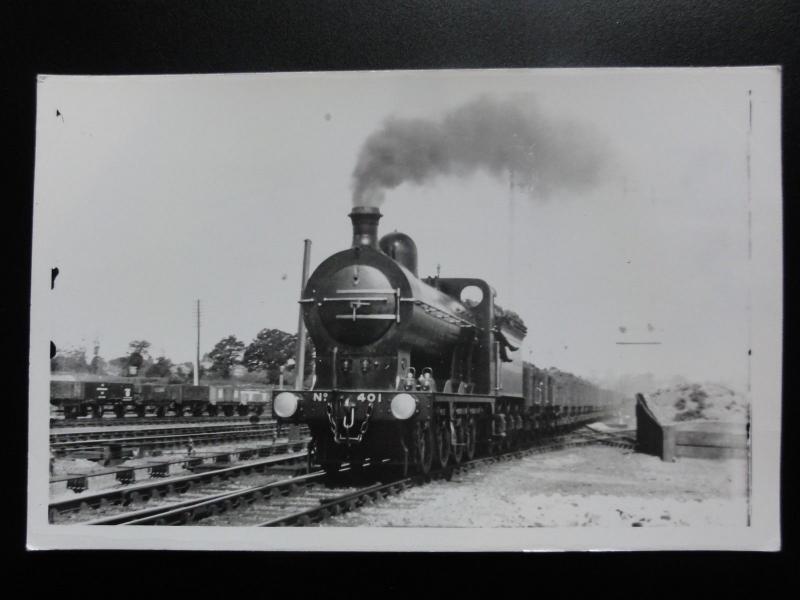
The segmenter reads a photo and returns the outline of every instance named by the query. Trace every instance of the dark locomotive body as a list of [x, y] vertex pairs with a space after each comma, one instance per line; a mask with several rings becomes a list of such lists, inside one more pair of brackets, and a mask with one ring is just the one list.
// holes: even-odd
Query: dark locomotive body
[[378, 209], [360, 207], [352, 211], [353, 246], [324, 260], [309, 278], [301, 299], [306, 323], [316, 349], [315, 380], [311, 390], [275, 392], [273, 411], [278, 418], [295, 423], [306, 423], [311, 430], [314, 459], [331, 471], [346, 462], [356, 467], [369, 460], [415, 467], [425, 473], [436, 463], [442, 465], [472, 457], [477, 452], [513, 445], [543, 432], [604, 418], [615, 399], [609, 394], [571, 375], [541, 370], [520, 360], [517, 352], [527, 331], [519, 316], [495, 304], [495, 292], [485, 280], [468, 278], [418, 278], [416, 248], [410, 237], [394, 232], [377, 241]]

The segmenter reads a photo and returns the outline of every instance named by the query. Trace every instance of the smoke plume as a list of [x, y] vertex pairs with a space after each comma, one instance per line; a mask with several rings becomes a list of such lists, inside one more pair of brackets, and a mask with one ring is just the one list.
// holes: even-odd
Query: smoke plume
[[515, 185], [528, 189], [531, 194], [541, 198], [560, 188], [583, 188], [595, 182], [602, 168], [603, 161], [600, 146], [591, 131], [584, 125], [574, 122], [548, 118], [540, 113], [530, 98], [498, 101], [483, 97], [446, 113], [440, 120], [388, 118], [381, 128], [367, 138], [361, 150], [353, 175], [353, 204], [359, 206], [379, 206], [384, 200], [385, 192], [404, 183], [425, 184], [439, 177], [464, 176], [483, 171], [499, 178], [513, 176]]

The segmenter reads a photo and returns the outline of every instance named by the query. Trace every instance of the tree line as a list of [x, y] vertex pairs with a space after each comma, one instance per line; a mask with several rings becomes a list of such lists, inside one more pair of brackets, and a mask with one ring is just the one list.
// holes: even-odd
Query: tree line
[[[201, 358], [199, 372], [200, 378], [228, 379], [241, 377], [244, 372], [252, 379], [269, 383], [278, 383], [282, 366], [295, 356], [297, 344], [297, 335], [274, 329], [265, 328], [247, 345], [232, 334], [223, 338]], [[166, 356], [153, 357], [150, 352], [151, 344], [145, 340], [132, 340], [129, 345], [127, 354], [106, 361], [99, 353], [99, 346], [95, 345], [92, 357], [89, 359], [85, 348], [60, 349], [53, 354], [51, 349], [51, 372], [91, 374], [101, 376], [125, 376], [130, 374], [130, 366], [136, 367], [136, 375], [146, 377], [165, 378], [174, 383], [192, 382], [193, 376], [193, 364], [189, 362], [176, 363]], [[313, 344], [307, 336], [305, 358], [305, 376], [310, 374], [312, 367]]]

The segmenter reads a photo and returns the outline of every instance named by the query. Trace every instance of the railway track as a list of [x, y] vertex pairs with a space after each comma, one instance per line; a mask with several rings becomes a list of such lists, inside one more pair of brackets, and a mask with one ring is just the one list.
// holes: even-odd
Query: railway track
[[[142, 435], [123, 437], [109, 437], [79, 440], [51, 442], [50, 447], [55, 456], [94, 454], [107, 452], [111, 455], [123, 456], [133, 451], [143, 454], [150, 451], [186, 447], [189, 442], [194, 446], [204, 446], [256, 440], [274, 439], [278, 436], [275, 426], [240, 428], [224, 431], [209, 431], [190, 433], [168, 434], [153, 434], [152, 430]], [[300, 434], [305, 435], [305, 431], [301, 429]]]
[[237, 416], [233, 417], [220, 416], [192, 417], [185, 416], [181, 417], [138, 417], [133, 416], [124, 418], [91, 418], [91, 417], [76, 419], [50, 418], [50, 429], [89, 427], [108, 427], [150, 425], [195, 424], [221, 424], [250, 423], [252, 417]]
[[433, 472], [427, 476], [393, 477], [385, 481], [373, 481], [363, 485], [358, 481], [369, 476], [371, 468], [358, 469], [358, 474], [348, 479], [347, 469], [335, 477], [320, 471], [298, 477], [271, 482], [225, 493], [213, 492], [201, 498], [162, 509], [157, 507], [110, 522], [97, 520], [90, 524], [161, 525], [213, 525], [270, 527], [279, 526], [306, 526], [321, 522], [332, 516], [354, 510], [415, 486], [424, 485], [432, 479], [449, 478], [455, 473], [474, 468], [479, 465], [517, 459], [526, 456], [551, 452], [568, 448], [603, 443], [599, 437], [577, 434], [562, 439], [550, 440], [525, 448], [468, 461]]
[[[264, 477], [271, 475], [273, 479], [285, 478], [287, 473], [294, 474], [307, 471], [307, 453], [303, 448], [307, 442], [282, 445], [284, 453], [231, 466], [219, 465], [212, 470], [205, 470], [187, 475], [120, 486], [51, 502], [48, 507], [48, 516], [50, 523], [57, 524], [93, 523], [102, 524], [114, 524], [123, 523], [142, 511], [165, 511], [177, 506], [197, 503], [203, 499], [227, 494], [234, 490], [251, 487], [253, 482], [248, 482], [247, 478], [256, 478], [263, 482]], [[148, 508], [141, 508], [146, 503]]]
[[197, 434], [211, 432], [230, 432], [252, 430], [265, 430], [272, 431], [277, 429], [277, 423], [245, 424], [210, 424], [199, 426], [175, 426], [159, 427], [155, 429], [121, 429], [85, 432], [81, 431], [50, 434], [50, 444], [57, 444], [76, 441], [96, 441], [122, 439], [141, 437], [150, 437], [154, 435], [162, 435]]
[[90, 481], [95, 483], [96, 487], [114, 485], [128, 485], [144, 479], [168, 478], [177, 471], [201, 469], [212, 467], [220, 468], [235, 462], [267, 457], [271, 455], [303, 450], [308, 440], [304, 439], [296, 442], [271, 443], [267, 445], [237, 449], [223, 452], [197, 453], [191, 456], [171, 457], [161, 457], [156, 461], [150, 461], [146, 464], [133, 466], [129, 465], [118, 468], [113, 468], [87, 473], [70, 473], [50, 478], [51, 495], [62, 483], [64, 491], [70, 490], [76, 493], [82, 493], [90, 488]]

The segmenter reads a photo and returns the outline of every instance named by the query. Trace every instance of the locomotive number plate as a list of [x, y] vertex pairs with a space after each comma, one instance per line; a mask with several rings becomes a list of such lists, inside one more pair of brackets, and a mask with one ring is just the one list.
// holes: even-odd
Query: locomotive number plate
[[382, 394], [378, 393], [364, 393], [362, 392], [356, 396], [356, 401], [373, 403], [382, 401]]
[[382, 402], [382, 394], [378, 393], [365, 393], [363, 392], [356, 395], [354, 394], [350, 394], [339, 397], [340, 402], [345, 403], [349, 401], [352, 402], [362, 402], [360, 403], [369, 402], [367, 403]]
[[[382, 393], [367, 392], [360, 392], [362, 393], [343, 395], [339, 396], [339, 401], [343, 403], [349, 401], [374, 403], [377, 402], [382, 402]], [[328, 392], [314, 392], [312, 396], [312, 402], [327, 402], [330, 395]]]

